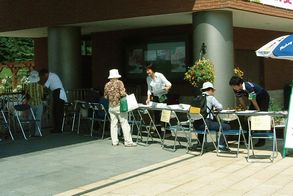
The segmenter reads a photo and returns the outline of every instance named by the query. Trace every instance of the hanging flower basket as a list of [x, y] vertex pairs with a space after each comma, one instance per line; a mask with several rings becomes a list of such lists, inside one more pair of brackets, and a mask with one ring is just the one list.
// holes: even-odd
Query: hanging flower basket
[[203, 58], [195, 62], [195, 64], [189, 68], [188, 69], [184, 76], [184, 80], [188, 81], [192, 86], [197, 87], [201, 87], [204, 82], [212, 82], [213, 84], [215, 77], [214, 70], [214, 66], [212, 62], [210, 60]]

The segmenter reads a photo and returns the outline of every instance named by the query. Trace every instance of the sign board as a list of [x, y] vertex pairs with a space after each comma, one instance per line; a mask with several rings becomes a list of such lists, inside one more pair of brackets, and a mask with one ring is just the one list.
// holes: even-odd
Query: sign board
[[170, 122], [171, 114], [171, 110], [162, 110], [161, 114], [161, 118], [160, 121], [162, 122], [169, 123]]
[[250, 2], [260, 3], [263, 4], [272, 6], [280, 8], [288, 9], [293, 10], [293, 0], [250, 0]]
[[251, 130], [271, 130], [271, 116], [252, 116], [251, 119]]
[[286, 131], [284, 147], [283, 152], [283, 156], [287, 155], [286, 154], [286, 149], [293, 149], [293, 83], [292, 85], [292, 89], [290, 97], [290, 101], [288, 113], [288, 118], [285, 131]]

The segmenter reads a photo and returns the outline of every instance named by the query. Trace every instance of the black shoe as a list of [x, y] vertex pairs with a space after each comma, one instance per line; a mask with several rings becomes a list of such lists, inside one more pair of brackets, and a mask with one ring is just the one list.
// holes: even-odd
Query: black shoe
[[261, 139], [257, 140], [259, 141], [253, 146], [258, 147], [260, 147], [265, 145], [265, 140]]
[[231, 150], [227, 147], [219, 147], [219, 152], [231, 152]]

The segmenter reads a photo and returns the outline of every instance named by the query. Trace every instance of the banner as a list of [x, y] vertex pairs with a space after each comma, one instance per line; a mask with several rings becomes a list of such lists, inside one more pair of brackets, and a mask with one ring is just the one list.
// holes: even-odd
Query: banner
[[293, 10], [293, 0], [250, 0], [250, 2], [260, 3], [263, 4], [272, 6], [281, 8]]

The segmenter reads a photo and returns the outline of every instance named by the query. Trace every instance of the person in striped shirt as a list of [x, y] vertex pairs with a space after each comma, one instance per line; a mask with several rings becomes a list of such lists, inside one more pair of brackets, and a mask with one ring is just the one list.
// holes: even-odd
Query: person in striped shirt
[[[29, 79], [29, 83], [25, 86], [25, 91], [27, 103], [30, 105], [36, 118], [37, 122], [37, 124], [41, 131], [41, 124], [43, 109], [43, 102], [42, 102], [44, 95], [44, 90], [42, 85], [40, 84], [39, 83], [40, 79], [38, 71], [32, 70], [28, 78]], [[35, 127], [35, 133], [31, 135], [36, 137], [40, 136], [40, 133], [38, 131], [37, 127]], [[30, 115], [30, 119], [32, 118]]]

